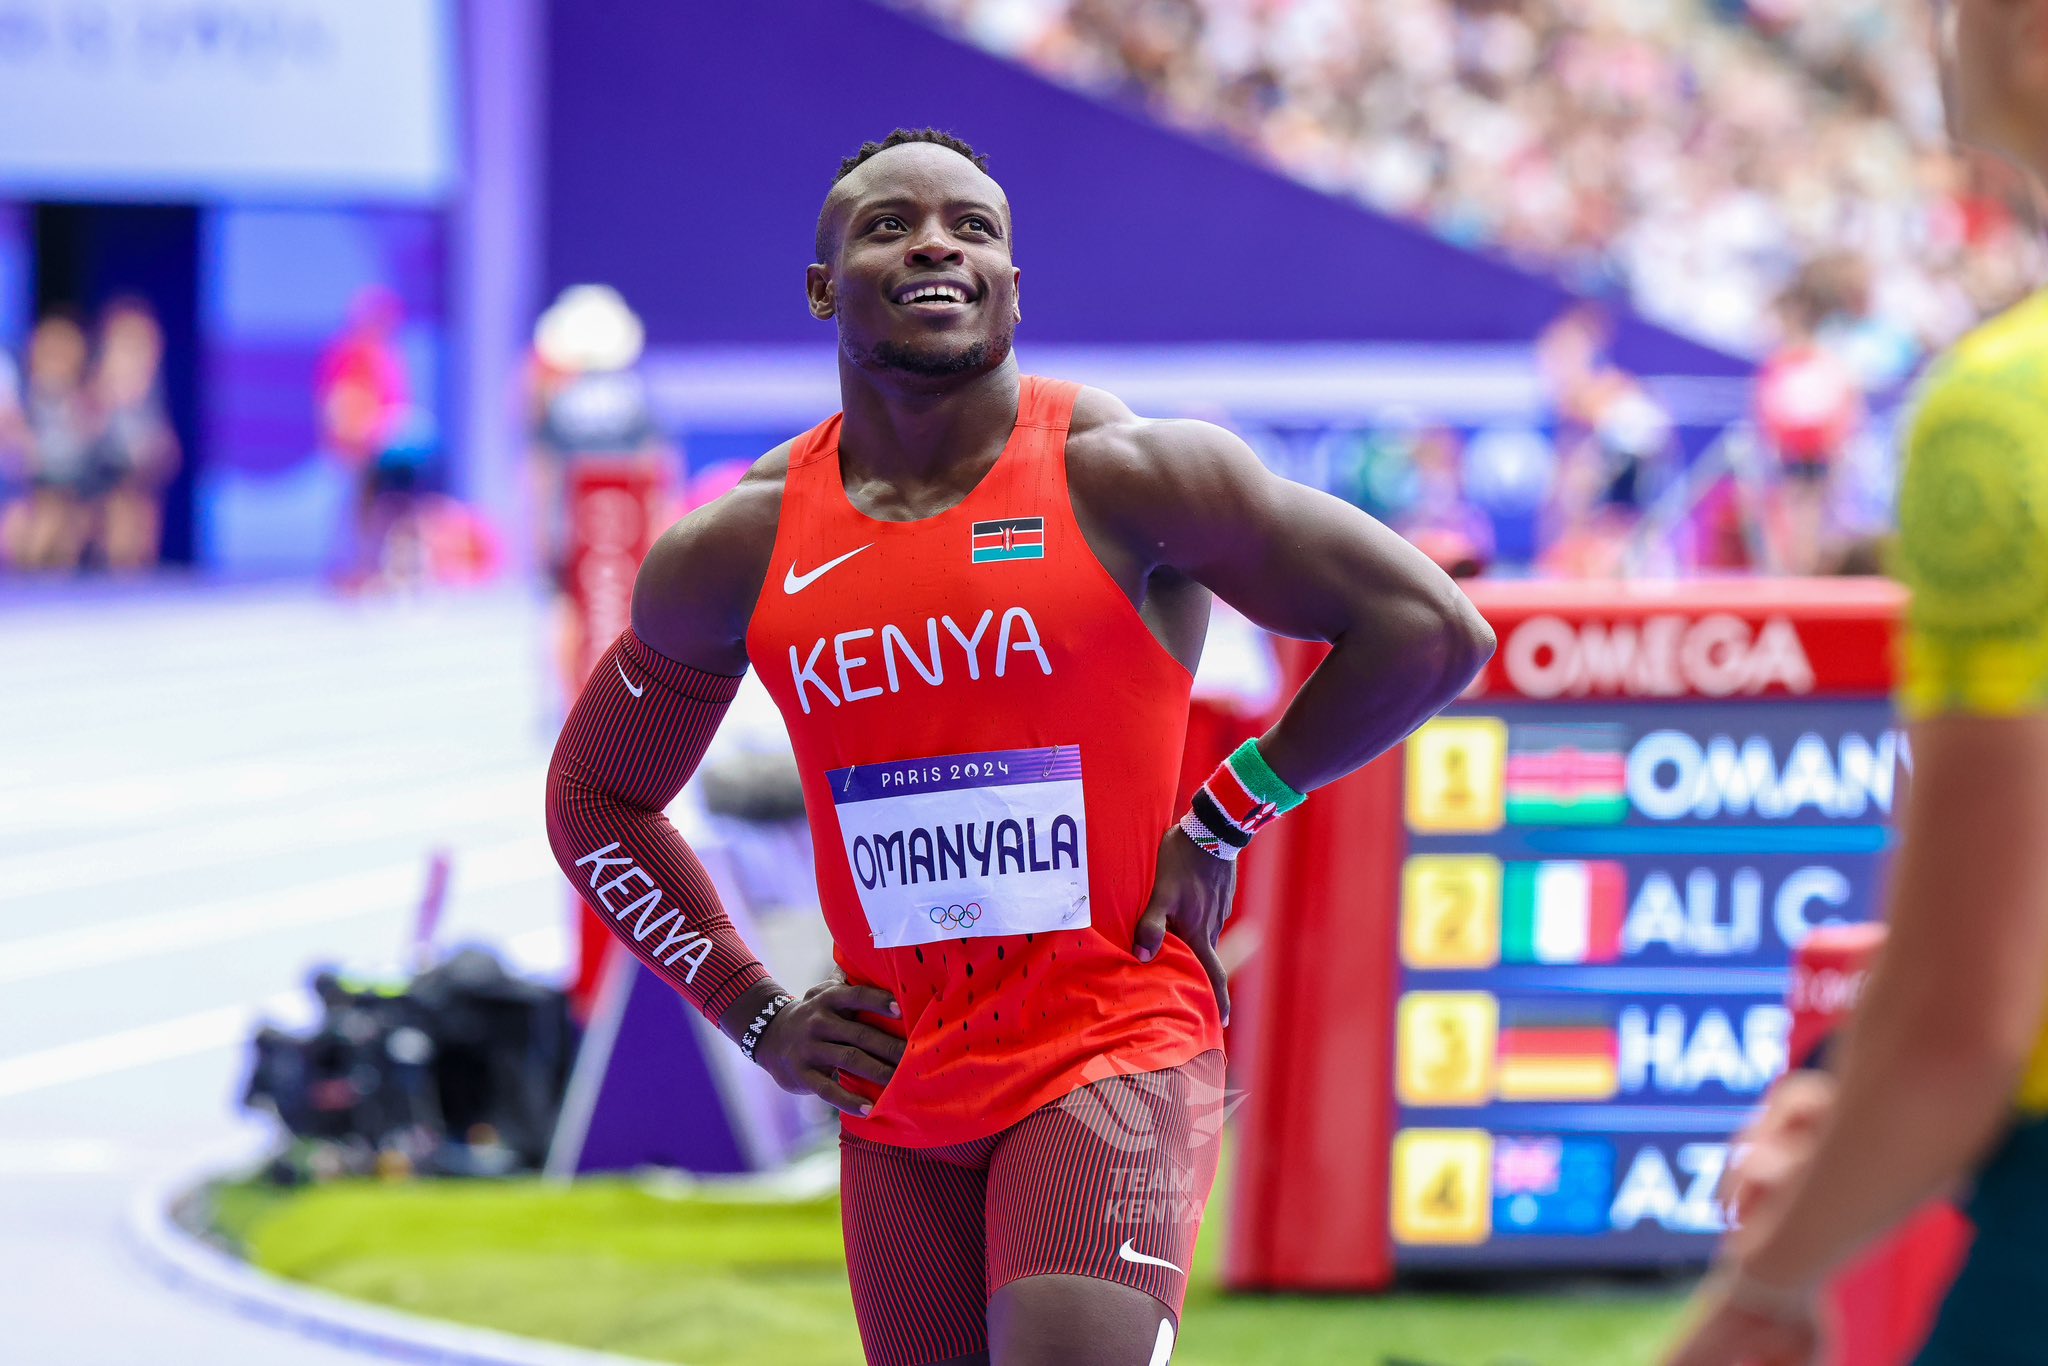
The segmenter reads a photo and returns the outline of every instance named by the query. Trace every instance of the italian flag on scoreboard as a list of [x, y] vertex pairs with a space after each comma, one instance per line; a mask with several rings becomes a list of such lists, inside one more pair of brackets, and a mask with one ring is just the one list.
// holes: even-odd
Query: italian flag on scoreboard
[[1626, 790], [1626, 729], [1608, 722], [1572, 725], [1537, 723], [1513, 726], [1505, 766], [1505, 816], [1510, 823], [1524, 825], [1555, 824], [1613, 824], [1625, 820], [1628, 809]]
[[1622, 927], [1626, 911], [1626, 875], [1622, 864], [1610, 861], [1547, 860], [1540, 862], [1511, 862], [1504, 868], [1502, 888], [1501, 955], [1503, 962], [1525, 964], [1609, 963], [1618, 960]]

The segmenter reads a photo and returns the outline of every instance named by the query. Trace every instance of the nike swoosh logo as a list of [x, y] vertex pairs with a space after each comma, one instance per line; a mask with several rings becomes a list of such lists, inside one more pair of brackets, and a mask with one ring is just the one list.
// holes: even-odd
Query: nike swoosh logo
[[869, 543], [846, 553], [799, 576], [793, 560], [786, 572], [783, 588], [786, 595], [794, 595], [838, 565], [871, 547]]
[[1157, 1266], [1171, 1270], [1185, 1277], [1185, 1271], [1168, 1261], [1136, 1252], [1133, 1247], [1134, 1238], [1128, 1240], [1119, 1248], [1118, 1255], [1124, 1261], [1139, 1264]]
[[623, 668], [622, 663], [615, 659], [615, 666], [627, 688], [636, 699], [644, 695], [644, 686], [635, 686]]

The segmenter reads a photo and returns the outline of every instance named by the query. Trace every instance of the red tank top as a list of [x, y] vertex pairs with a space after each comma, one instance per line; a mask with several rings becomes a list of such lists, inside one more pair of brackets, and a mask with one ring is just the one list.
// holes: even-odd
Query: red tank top
[[902, 1006], [907, 1055], [868, 1119], [846, 1118], [848, 1131], [885, 1143], [927, 1147], [983, 1137], [1101, 1076], [1174, 1067], [1222, 1043], [1213, 992], [1191, 951], [1173, 935], [1156, 961], [1142, 965], [1130, 950], [1137, 920], [1151, 892], [1160, 840], [1170, 826], [1192, 682], [1085, 543], [1069, 502], [1064, 445], [1079, 385], [1024, 376], [1016, 425], [996, 463], [957, 507], [915, 522], [878, 521], [855, 509], [843, 489], [837, 415], [800, 438], [792, 449], [773, 557], [746, 641], [750, 660], [783, 712], [794, 744], [815, 843], [819, 892], [839, 963], [853, 982], [889, 988]]

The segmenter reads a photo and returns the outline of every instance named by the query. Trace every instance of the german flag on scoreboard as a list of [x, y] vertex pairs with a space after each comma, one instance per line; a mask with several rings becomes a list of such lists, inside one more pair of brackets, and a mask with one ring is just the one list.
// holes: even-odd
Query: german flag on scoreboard
[[1045, 558], [1045, 527], [1042, 515], [975, 522], [971, 524], [970, 563], [984, 563]]
[[1618, 1089], [1617, 1041], [1612, 1019], [1597, 1006], [1503, 1001], [1497, 1049], [1496, 1089], [1499, 1099], [1514, 1101], [1593, 1101], [1613, 1098]]

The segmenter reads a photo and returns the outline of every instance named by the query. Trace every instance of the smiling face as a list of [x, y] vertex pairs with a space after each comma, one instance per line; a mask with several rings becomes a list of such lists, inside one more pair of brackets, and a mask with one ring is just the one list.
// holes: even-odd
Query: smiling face
[[1019, 319], [1018, 272], [1011, 260], [1009, 209], [1001, 187], [960, 154], [935, 144], [911, 143], [878, 153], [835, 184], [823, 212], [825, 260], [808, 268], [807, 289], [813, 316], [837, 322], [842, 354], [860, 368], [927, 385], [986, 373], [1007, 361]]

